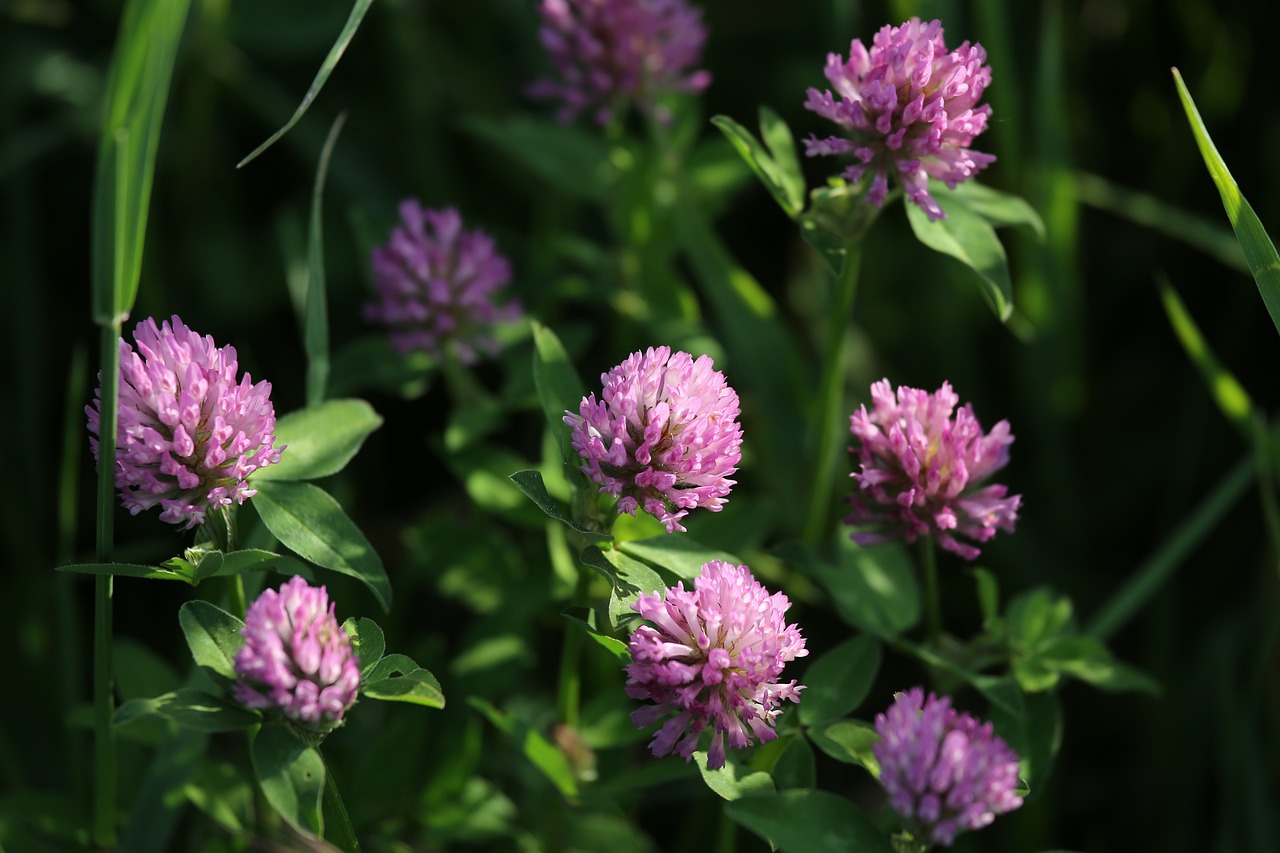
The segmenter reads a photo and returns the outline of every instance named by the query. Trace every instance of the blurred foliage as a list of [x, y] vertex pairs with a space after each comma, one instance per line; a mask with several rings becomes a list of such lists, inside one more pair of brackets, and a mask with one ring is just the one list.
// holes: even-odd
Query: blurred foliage
[[[350, 467], [322, 481], [373, 543], [396, 589], [389, 617], [358, 579], [325, 575], [341, 617], [378, 613], [389, 642], [437, 675], [451, 703], [428, 720], [398, 703], [364, 703], [326, 747], [368, 850], [501, 849], [706, 849], [723, 842], [721, 814], [691, 765], [640, 761], [644, 736], [630, 727], [615, 657], [594, 643], [584, 649], [584, 706], [581, 742], [538, 765], [520, 759], [513, 732], [552, 732], [555, 674], [573, 573], [563, 535], [505, 477], [538, 468], [553, 498], [562, 469], [531, 375], [533, 336], [519, 335], [474, 377], [502, 416], [449, 424], [459, 390], [422, 369], [379, 376], [361, 369], [374, 343], [359, 310], [369, 291], [368, 249], [383, 239], [400, 197], [453, 206], [492, 234], [516, 267], [514, 290], [531, 314], [555, 330], [586, 385], [633, 349], [660, 342], [710, 352], [735, 382], [735, 330], [725, 328], [677, 218], [613, 221], [591, 202], [659, 183], [661, 167], [620, 144], [603, 148], [612, 186], [586, 181], [578, 196], [549, 191], [562, 162], [530, 166], [505, 145], [549, 115], [521, 93], [547, 66], [537, 44], [534, 4], [521, 0], [375, 2], [316, 102], [283, 139], [238, 172], [234, 165], [292, 116], [353, 7], [347, 0], [199, 1], [186, 27], [158, 157], [142, 284], [133, 318], [176, 313], [239, 351], [243, 369], [272, 381], [278, 414], [299, 410], [307, 396], [302, 325], [292, 295], [307, 278], [306, 231], [318, 158], [334, 117], [349, 114], [329, 164], [322, 226], [335, 393], [364, 395], [384, 421]], [[1006, 482], [1026, 499], [1017, 535], [1000, 537], [982, 557], [1007, 597], [1041, 586], [1070, 598], [1083, 623], [1186, 526], [1252, 447], [1222, 416], [1167, 321], [1154, 281], [1164, 272], [1220, 363], [1262, 412], [1275, 411], [1277, 336], [1248, 275], [1219, 258], [1230, 232], [1168, 73], [1177, 64], [1222, 155], [1262, 223], [1280, 227], [1280, 132], [1256, 4], [1242, 0], [1049, 0], [1009, 3], [706, 0], [707, 66], [715, 78], [698, 109], [750, 125], [765, 104], [802, 137], [821, 128], [801, 106], [828, 53], [910, 14], [943, 16], [949, 39], [982, 41], [991, 55], [993, 123], [978, 145], [1000, 156], [984, 180], [1030, 200], [1047, 234], [1009, 233], [1015, 316], [1007, 329], [992, 316], [961, 265], [921, 248], [897, 207], [881, 216], [862, 266], [848, 387], [856, 399], [875, 378], [931, 389], [947, 378], [988, 424], [1007, 417], [1017, 436]], [[4, 440], [12, 475], [3, 503], [2, 621], [15, 630], [0, 735], [0, 826], [24, 826], [0, 842], [18, 852], [34, 833], [77, 847], [87, 811], [89, 585], [51, 567], [92, 561], [93, 470], [80, 411], [93, 394], [89, 211], [106, 69], [123, 8], [117, 0], [12, 0], [0, 7], [0, 257], [3, 261]], [[1242, 483], [1227, 507], [1160, 573], [1163, 585], [1137, 617], [1113, 626], [1114, 653], [1157, 679], [1165, 693], [1101, 694], [1074, 681], [1030, 710], [1062, 741], [1052, 773], [1027, 806], [954, 850], [1274, 850], [1280, 848], [1280, 670], [1277, 572], [1260, 501]], [[728, 256], [775, 306], [798, 346], [799, 376], [812, 378], [824, 326], [825, 266], [705, 119], [673, 131], [699, 141], [695, 187]], [[242, 739], [209, 734], [230, 763], [186, 779], [186, 798], [208, 821], [187, 820], [157, 793], [189, 757], [142, 721], [120, 732], [122, 812], [149, 815], [162, 844], [234, 849], [252, 804], [231, 770], [248, 762]], [[783, 578], [814, 654], [849, 636], [806, 571], [786, 574], [771, 553], [797, 508], [790, 492], [805, 473], [754, 466], [750, 440], [730, 511], [688, 523], [698, 540], [748, 559], [761, 579]], [[176, 690], [188, 665], [176, 612], [193, 595], [219, 597], [216, 577], [199, 588], [124, 578], [116, 581], [116, 636], [155, 652], [120, 658], [123, 699]], [[183, 539], [151, 518], [117, 514], [118, 561], [154, 564], [182, 551]], [[973, 571], [948, 563], [940, 577], [947, 624], [979, 633]], [[874, 809], [878, 792], [865, 771], [822, 754], [815, 759], [819, 784]], [[917, 657], [886, 655], [863, 707], [878, 708], [924, 673]], [[777, 447], [788, 439], [776, 408], [743, 413]], [[567, 791], [592, 774], [606, 781], [587, 810], [566, 806]], [[594, 127], [563, 131], [583, 163], [600, 151]], [[633, 298], [639, 279], [665, 282], [660, 305]], [[770, 373], [740, 378], [774, 396], [788, 384]], [[802, 162], [810, 187], [825, 177], [819, 163]], [[547, 554], [516, 546], [546, 536]], [[740, 829], [739, 849], [765, 849]]]

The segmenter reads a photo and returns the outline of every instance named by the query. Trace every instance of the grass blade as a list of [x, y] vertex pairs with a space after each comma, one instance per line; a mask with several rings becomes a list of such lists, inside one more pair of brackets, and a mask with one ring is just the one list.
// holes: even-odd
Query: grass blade
[[1177, 89], [1197, 143], [1210, 175], [1218, 189], [1228, 216], [1267, 309], [1278, 331], [1280, 331], [1280, 256], [1262, 224], [1235, 182], [1212, 140], [1195, 104], [1178, 71], [1175, 67], [1172, 71]]
[[242, 168], [259, 156], [292, 129], [309, 108], [317, 96], [353, 38], [373, 0], [357, 0], [346, 23], [322, 64], [305, 96], [288, 122], [237, 164], [237, 169]]
[[327, 304], [323, 249], [323, 227], [322, 204], [324, 186], [331, 156], [339, 134], [346, 120], [346, 112], [339, 115], [333, 124], [321, 152], [314, 184], [309, 227], [308, 252], [308, 282], [304, 312], [304, 345], [308, 360], [306, 397], [308, 407], [316, 406], [324, 400], [330, 367]]

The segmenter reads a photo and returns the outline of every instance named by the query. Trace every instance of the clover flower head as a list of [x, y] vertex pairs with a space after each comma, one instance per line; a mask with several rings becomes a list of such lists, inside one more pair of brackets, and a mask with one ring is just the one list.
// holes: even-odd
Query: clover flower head
[[518, 319], [522, 311], [517, 303], [497, 304], [495, 298], [512, 278], [510, 262], [496, 250], [493, 240], [481, 230], [465, 231], [457, 209], [429, 210], [412, 198], [400, 203], [401, 222], [393, 230], [388, 244], [372, 249], [371, 260], [376, 297], [365, 305], [366, 320], [388, 326], [392, 345], [403, 353], [423, 351], [440, 358], [448, 347], [464, 362], [475, 362], [479, 350], [496, 354], [499, 345], [491, 333], [494, 325]]
[[707, 761], [711, 769], [725, 766], [725, 738], [732, 749], [748, 747], [754, 737], [763, 743], [777, 738], [774, 726], [784, 699], [799, 703], [803, 685], [778, 679], [786, 663], [808, 654], [797, 626], [784, 621], [790, 603], [783, 593], [770, 594], [751, 574], [747, 567], [720, 561], [705, 562], [692, 590], [686, 590], [682, 582], [665, 591], [665, 600], [657, 594], [643, 594], [631, 605], [649, 624], [641, 624], [631, 635], [629, 645], [632, 661], [627, 668], [627, 696], [654, 702], [632, 713], [631, 720], [642, 729], [674, 713], [655, 734], [649, 748], [657, 758], [674, 752], [689, 761], [703, 730], [710, 726], [714, 730]]
[[679, 91], [701, 92], [710, 82], [710, 74], [704, 70], [688, 71], [699, 60], [706, 35], [699, 10], [690, 7], [685, 0], [543, 0], [538, 7], [542, 18], [540, 40], [561, 79], [540, 79], [528, 88], [531, 97], [562, 101], [557, 117], [561, 122], [572, 122], [583, 110], [594, 109], [597, 122], [602, 125], [612, 120], [615, 111], [631, 101], [644, 110], [657, 112], [655, 102], [662, 94]]
[[604, 388], [599, 402], [593, 393], [582, 399], [578, 415], [566, 411], [564, 422], [572, 428], [571, 444], [585, 463], [580, 470], [600, 486], [599, 491], [618, 498], [618, 513], [634, 514], [640, 507], [663, 523], [669, 532], [686, 530], [679, 522], [696, 506], [719, 512], [736, 481], [729, 479], [741, 458], [742, 431], [736, 420], [740, 410], [738, 397], [706, 354], [695, 359], [689, 354], [663, 346], [634, 353], [602, 377]]
[[[212, 337], [197, 335], [176, 316], [158, 326], [152, 317], [138, 323], [133, 334], [136, 349], [121, 337], [114, 481], [124, 506], [132, 515], [159, 505], [161, 520], [191, 528], [205, 522], [208, 511], [240, 503], [257, 493], [246, 480], [254, 471], [279, 461], [284, 447], [275, 447], [275, 417], [269, 381], [253, 384], [247, 372], [239, 381], [236, 350], [231, 346], [217, 347]], [[95, 460], [99, 455], [101, 384], [91, 405], [85, 407]]]
[[899, 538], [911, 543], [921, 536], [933, 536], [943, 548], [971, 560], [979, 556], [980, 548], [956, 538], [958, 534], [981, 544], [993, 538], [997, 530], [1013, 532], [1022, 496], [1009, 497], [1003, 484], [982, 485], [986, 479], [1009, 461], [1008, 445], [1014, 440], [1007, 421], [1000, 421], [985, 435], [969, 403], [956, 410], [959, 399], [947, 382], [935, 393], [904, 387], [894, 390], [887, 379], [871, 385], [873, 410], [869, 413], [865, 405], [851, 416], [851, 430], [859, 445], [849, 449], [857, 454], [862, 470], [850, 474], [860, 487], [851, 495], [852, 513], [844, 520], [850, 524], [875, 528], [851, 534], [854, 541], [865, 545]]
[[889, 709], [875, 717], [875, 729], [881, 740], [872, 749], [881, 766], [880, 781], [888, 793], [890, 806], [918, 829], [930, 842], [950, 846], [958, 832], [983, 828], [997, 816], [1020, 807], [1023, 801], [1017, 792], [1019, 784], [1019, 757], [1001, 738], [993, 734], [992, 725], [953, 709], [949, 698], [929, 694], [926, 700], [921, 686], [899, 694]]
[[983, 47], [966, 41], [953, 51], [947, 51], [940, 20], [923, 23], [915, 17], [898, 27], [885, 26], [874, 36], [870, 51], [858, 39], [852, 41], [847, 62], [838, 54], [828, 54], [825, 74], [836, 93], [809, 88], [805, 108], [838, 124], [845, 134], [820, 139], [812, 135], [805, 142], [807, 156], [852, 154], [856, 161], [842, 173], [853, 184], [871, 175], [866, 201], [878, 207], [886, 199], [890, 176], [902, 185], [908, 200], [922, 208], [931, 220], [945, 219], [945, 214], [928, 190], [928, 178], [939, 179], [952, 189], [995, 161], [995, 156], [970, 149], [973, 139], [985, 130], [992, 107], [978, 104], [992, 77]]
[[236, 655], [233, 666], [239, 679], [234, 686], [234, 697], [248, 708], [276, 712], [312, 732], [325, 733], [339, 725], [347, 709], [354, 703], [360, 683], [359, 663], [350, 638], [337, 621], [325, 587], [313, 587], [297, 575], [276, 590], [266, 589], [248, 609], [242, 633], [245, 642]]

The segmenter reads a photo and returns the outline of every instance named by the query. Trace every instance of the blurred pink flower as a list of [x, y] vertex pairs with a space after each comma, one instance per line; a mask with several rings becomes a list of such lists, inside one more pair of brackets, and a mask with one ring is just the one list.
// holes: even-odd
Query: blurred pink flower
[[954, 533], [984, 544], [998, 531], [1013, 532], [1022, 496], [1006, 497], [1007, 489], [1002, 484], [982, 485], [985, 480], [1009, 461], [1008, 445], [1013, 441], [1008, 422], [1002, 420], [985, 435], [969, 404], [955, 410], [959, 399], [946, 381], [935, 394], [902, 386], [895, 393], [887, 379], [871, 385], [873, 412], [863, 406], [851, 416], [851, 431], [860, 444], [849, 449], [857, 453], [862, 470], [850, 474], [860, 487], [850, 496], [853, 510], [845, 522], [875, 529], [851, 534], [854, 540], [865, 545], [899, 537], [910, 543], [920, 536], [934, 536], [942, 547], [970, 560], [979, 556], [979, 548], [956, 539]]
[[[119, 342], [120, 370], [115, 466], [115, 480], [123, 505], [134, 515], [159, 504], [161, 520], [190, 528], [205, 522], [208, 511], [243, 502], [256, 493], [245, 480], [255, 471], [279, 460], [284, 447], [274, 448], [275, 415], [268, 381], [252, 384], [248, 373], [237, 383], [237, 355], [233, 346], [217, 347], [212, 337], [197, 335], [176, 316], [158, 327], [153, 317], [138, 323], [133, 333], [137, 351], [122, 338]], [[94, 403], [86, 408], [94, 458], [99, 457], [101, 387], [97, 388]]]
[[655, 703], [632, 712], [632, 721], [642, 729], [673, 713], [649, 744], [654, 757], [675, 753], [689, 761], [703, 730], [710, 726], [713, 732], [707, 765], [713, 769], [725, 766], [725, 736], [731, 748], [751, 746], [753, 736], [765, 743], [778, 737], [773, 728], [784, 700], [799, 702], [803, 686], [794, 679], [784, 684], [778, 680], [786, 663], [808, 654], [796, 624], [785, 624], [785, 613], [791, 604], [783, 593], [771, 594], [753, 578], [748, 568], [720, 561], [705, 562], [692, 590], [685, 590], [682, 582], [665, 591], [665, 601], [657, 594], [642, 594], [631, 606], [649, 623], [637, 627], [628, 643], [633, 662], [628, 665], [627, 696]]
[[966, 42], [948, 53], [940, 20], [924, 24], [914, 17], [899, 27], [884, 26], [875, 36], [869, 52], [857, 38], [852, 42], [847, 63], [839, 54], [829, 54], [825, 74], [839, 98], [811, 87], [804, 107], [840, 125], [845, 135], [805, 140], [807, 157], [852, 153], [857, 161], [842, 173], [852, 184], [872, 175], [866, 201], [879, 207], [886, 198], [890, 174], [900, 182], [908, 200], [922, 208], [933, 221], [946, 216], [929, 192], [928, 178], [939, 179], [952, 189], [995, 161], [994, 155], [969, 150], [974, 138], [985, 130], [992, 107], [978, 104], [992, 76], [982, 46]]

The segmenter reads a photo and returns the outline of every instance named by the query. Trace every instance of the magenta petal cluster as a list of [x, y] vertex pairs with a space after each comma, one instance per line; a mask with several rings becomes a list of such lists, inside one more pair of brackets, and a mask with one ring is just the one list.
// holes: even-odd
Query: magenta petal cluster
[[669, 532], [686, 530], [679, 522], [693, 507], [720, 511], [735, 480], [729, 479], [741, 458], [742, 431], [738, 424], [739, 398], [706, 354], [695, 358], [662, 346], [633, 354], [602, 377], [604, 386], [600, 401], [592, 394], [582, 399], [578, 415], [566, 411], [564, 422], [572, 428], [572, 446], [585, 462], [580, 470], [600, 486], [600, 492], [619, 498], [617, 512], [634, 514], [640, 507], [663, 523]]
[[955, 537], [960, 536], [984, 544], [1000, 530], [1013, 532], [1022, 496], [1008, 496], [1005, 485], [983, 483], [1008, 462], [1012, 435], [1007, 421], [1001, 420], [985, 435], [969, 403], [956, 410], [959, 399], [946, 381], [936, 393], [905, 387], [895, 390], [886, 379], [871, 385], [872, 411], [863, 406], [851, 416], [851, 430], [859, 445], [849, 449], [857, 454], [861, 470], [850, 475], [860, 486], [851, 497], [852, 513], [845, 519], [848, 524], [871, 528], [853, 533], [851, 538], [863, 545], [899, 538], [911, 543], [921, 536], [933, 536], [942, 547], [969, 560], [978, 557], [980, 549]]
[[388, 243], [372, 250], [371, 259], [376, 297], [365, 306], [366, 320], [388, 326], [392, 344], [403, 353], [423, 351], [440, 358], [449, 346], [462, 362], [475, 362], [478, 351], [495, 353], [499, 347], [492, 335], [492, 326], [517, 319], [522, 314], [518, 303], [499, 304], [494, 300], [512, 278], [510, 262], [497, 251], [493, 240], [481, 230], [466, 231], [457, 209], [429, 210], [412, 198], [400, 204], [401, 223], [393, 229]]
[[852, 183], [871, 175], [866, 201], [879, 207], [885, 200], [891, 176], [901, 185], [908, 200], [922, 208], [933, 221], [946, 216], [928, 190], [928, 178], [939, 179], [952, 189], [995, 161], [995, 156], [969, 149], [975, 137], [985, 130], [992, 107], [978, 104], [992, 77], [983, 47], [965, 42], [953, 51], [947, 51], [940, 20], [925, 24], [914, 17], [898, 27], [885, 26], [874, 37], [870, 51], [857, 38], [852, 42], [847, 63], [839, 54], [829, 54], [825, 74], [836, 93], [809, 88], [806, 108], [838, 124], [845, 134], [821, 139], [811, 136], [805, 143], [807, 156], [852, 154], [856, 161], [842, 173]]
[[746, 567], [720, 561], [705, 562], [692, 590], [686, 590], [682, 582], [665, 591], [665, 601], [656, 594], [643, 594], [631, 605], [649, 624], [642, 624], [632, 633], [628, 647], [633, 661], [627, 668], [627, 696], [655, 703], [633, 712], [631, 721], [643, 728], [673, 714], [657, 732], [649, 746], [653, 755], [661, 757], [674, 752], [689, 761], [703, 730], [710, 726], [713, 731], [707, 765], [713, 769], [725, 766], [725, 738], [732, 749], [750, 746], [754, 737], [765, 743], [778, 737], [773, 728], [784, 700], [799, 702], [803, 687], [794, 680], [783, 684], [779, 679], [786, 663], [808, 654], [797, 626], [784, 622], [790, 604], [784, 593], [769, 594]]
[[563, 102], [556, 118], [569, 123], [585, 110], [594, 110], [596, 122], [606, 124], [629, 102], [642, 109], [654, 111], [656, 98], [667, 92], [703, 90], [710, 82], [710, 74], [704, 70], [688, 70], [699, 61], [706, 34], [699, 11], [682, 0], [542, 0], [539, 6], [542, 22], [540, 40], [561, 79], [540, 79], [528, 89], [532, 97]]
[[959, 832], [983, 828], [997, 816], [1020, 807], [1018, 755], [993, 730], [991, 724], [952, 709], [950, 699], [929, 694], [927, 700], [919, 686], [898, 695], [888, 710], [875, 718], [875, 729], [881, 741], [873, 746], [873, 753], [881, 766], [880, 781], [885, 788], [892, 808], [915, 825], [927, 842], [949, 846]]
[[348, 708], [354, 703], [360, 683], [359, 663], [350, 638], [337, 621], [325, 587], [313, 587], [296, 575], [277, 590], [266, 589], [248, 609], [242, 633], [245, 643], [237, 652], [233, 666], [239, 679], [234, 686], [234, 698], [249, 708], [278, 713], [314, 732], [324, 733], [337, 726]]
[[[270, 399], [271, 383], [264, 381], [253, 384], [247, 373], [237, 382], [237, 354], [233, 346], [217, 347], [212, 337], [197, 335], [176, 316], [159, 326], [151, 317], [139, 323], [133, 332], [136, 349], [122, 338], [119, 342], [120, 368], [115, 466], [115, 481], [123, 504], [133, 515], [159, 505], [161, 520], [190, 528], [203, 523], [208, 512], [235, 503], [240, 504], [256, 493], [245, 480], [253, 471], [279, 461], [283, 447], [274, 447], [275, 413]], [[97, 388], [93, 404], [85, 408], [95, 459], [99, 453], [101, 387]]]

